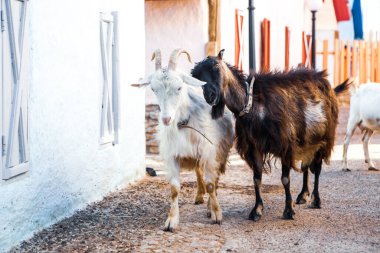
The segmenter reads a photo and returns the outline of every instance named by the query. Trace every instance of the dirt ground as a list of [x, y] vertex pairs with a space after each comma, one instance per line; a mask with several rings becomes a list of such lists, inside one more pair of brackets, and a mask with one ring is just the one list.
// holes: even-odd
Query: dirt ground
[[[147, 157], [148, 165], [158, 170], [158, 177], [146, 177], [124, 189], [113, 193], [72, 216], [37, 234], [31, 239], [14, 248], [10, 252], [307, 252], [380, 252], [380, 172], [369, 172], [364, 161], [360, 135], [357, 131], [349, 150], [349, 166], [352, 172], [343, 172], [341, 166], [341, 146], [344, 136], [348, 107], [342, 107], [340, 117], [340, 126], [338, 130], [335, 151], [330, 165], [324, 165], [320, 185], [320, 193], [323, 209], [309, 209], [304, 205], [297, 205], [295, 220], [285, 220], [281, 218], [285, 202], [284, 192], [280, 178], [281, 169], [273, 168], [271, 173], [263, 176], [263, 188], [264, 214], [258, 223], [247, 219], [250, 211], [254, 204], [254, 194], [251, 171], [236, 153], [230, 156], [231, 166], [222, 178], [218, 195], [224, 218], [222, 225], [212, 225], [206, 215], [206, 205], [194, 205], [195, 189], [195, 173], [189, 172], [181, 173], [182, 184], [180, 196], [180, 228], [173, 233], [162, 230], [170, 205], [169, 201], [170, 189], [164, 178], [163, 164], [155, 157]], [[370, 155], [380, 169], [380, 134], [376, 134], [370, 146]], [[302, 184], [302, 176], [293, 171], [291, 185], [293, 200], [297, 197]]]

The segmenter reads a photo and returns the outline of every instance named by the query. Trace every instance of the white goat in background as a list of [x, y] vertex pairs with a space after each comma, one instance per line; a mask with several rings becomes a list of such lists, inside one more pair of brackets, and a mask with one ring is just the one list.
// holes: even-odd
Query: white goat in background
[[365, 157], [365, 162], [368, 163], [368, 170], [378, 171], [371, 160], [369, 154], [368, 145], [372, 136], [375, 131], [380, 131], [380, 83], [368, 83], [362, 85], [357, 89], [354, 82], [352, 82], [351, 88], [350, 111], [343, 151], [343, 171], [349, 171], [347, 161], [347, 151], [350, 140], [357, 126], [365, 133], [362, 139]]
[[[185, 73], [176, 70], [178, 56], [183, 53], [187, 55], [189, 61], [191, 62], [190, 54], [181, 49], [177, 49], [172, 52], [167, 69], [161, 67], [161, 53], [159, 49], [153, 53], [152, 60], [155, 59], [155, 72], [132, 86], [140, 87], [150, 84], [151, 88], [157, 97], [160, 109], [160, 120], [157, 137], [160, 143], [160, 154], [164, 161], [167, 177], [171, 187], [171, 208], [165, 224], [164, 231], [172, 231], [178, 226], [179, 218], [178, 196], [180, 189], [180, 168], [196, 169], [197, 174], [198, 191], [195, 203], [203, 203], [203, 196], [205, 187], [209, 195], [208, 206], [208, 214], [211, 218], [213, 223], [221, 224], [222, 218], [222, 212], [218, 202], [216, 193], [219, 176], [224, 173], [229, 151], [233, 144], [234, 132], [230, 115], [226, 115], [218, 120], [211, 120], [211, 109], [202, 96], [198, 95], [191, 86], [201, 86], [205, 83], [196, 79]], [[206, 179], [206, 188], [203, 179], [203, 172]]]

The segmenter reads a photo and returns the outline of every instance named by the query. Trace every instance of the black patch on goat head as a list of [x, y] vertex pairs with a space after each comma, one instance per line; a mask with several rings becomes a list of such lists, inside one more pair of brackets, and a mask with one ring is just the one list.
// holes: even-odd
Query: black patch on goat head
[[211, 114], [213, 119], [217, 119], [222, 117], [224, 114], [225, 103], [223, 102], [223, 98], [220, 98], [218, 103], [216, 105], [212, 106], [212, 109]]
[[[207, 83], [202, 86], [204, 98], [208, 104], [212, 105], [212, 118], [215, 119], [222, 117], [224, 113], [224, 109], [225, 105], [221, 91], [221, 79], [219, 67], [219, 62], [218, 57], [209, 57], [201, 62], [197, 63], [191, 73], [193, 77], [205, 82]], [[222, 52], [223, 50], [220, 51], [222, 57]]]

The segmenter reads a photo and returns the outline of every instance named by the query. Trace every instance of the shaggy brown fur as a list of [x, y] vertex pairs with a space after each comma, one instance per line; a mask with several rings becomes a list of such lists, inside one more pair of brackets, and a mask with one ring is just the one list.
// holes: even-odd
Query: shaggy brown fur
[[308, 180], [308, 168], [315, 174], [315, 183], [310, 207], [320, 208], [320, 201], [318, 189], [322, 160], [329, 161], [335, 138], [335, 130], [337, 125], [338, 109], [336, 95], [348, 89], [349, 85], [347, 81], [333, 90], [326, 77], [326, 73], [307, 69], [294, 69], [287, 72], [271, 72], [255, 74], [253, 88], [253, 106], [249, 113], [240, 118], [239, 114], [246, 102], [246, 93], [245, 82], [251, 83], [252, 75], [248, 79], [244, 74], [222, 60], [222, 50], [217, 57], [209, 57], [196, 65], [192, 72], [192, 76], [208, 83], [203, 88], [206, 101], [213, 106], [212, 116], [217, 119], [223, 112], [225, 104], [233, 112], [236, 118], [236, 148], [241, 156], [253, 170], [256, 196], [256, 203], [250, 215], [250, 219], [257, 220], [262, 216], [261, 211], [263, 207], [260, 191], [261, 181], [264, 163], [270, 155], [281, 159], [282, 167], [282, 182], [285, 188], [286, 204], [283, 216], [288, 219], [292, 219], [294, 214], [293, 203], [290, 192], [290, 181], [289, 174], [291, 168], [297, 169], [296, 161], [302, 161], [302, 169], [304, 173], [304, 183], [303, 188], [297, 199], [297, 203], [305, 203], [309, 195]]

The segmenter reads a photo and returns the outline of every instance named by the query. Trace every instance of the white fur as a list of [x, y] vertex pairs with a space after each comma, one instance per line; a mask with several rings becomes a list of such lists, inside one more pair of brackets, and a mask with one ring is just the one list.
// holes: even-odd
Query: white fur
[[308, 100], [305, 112], [305, 117], [307, 128], [311, 128], [315, 125], [317, 124], [324, 123], [327, 121], [326, 117], [324, 113], [323, 106], [323, 101], [320, 102], [315, 104], [311, 101]]
[[350, 112], [349, 117], [343, 151], [343, 165], [344, 169], [348, 169], [347, 158], [347, 151], [350, 140], [353, 134], [357, 126], [366, 132], [363, 139], [363, 145], [365, 156], [366, 161], [368, 164], [369, 168], [374, 166], [370, 159], [368, 149], [368, 144], [373, 133], [380, 130], [380, 83], [369, 83], [361, 85], [358, 90], [353, 85], [351, 89]]
[[264, 105], [259, 105], [258, 108], [258, 113], [261, 120], [263, 120], [265, 117], [265, 109]]

